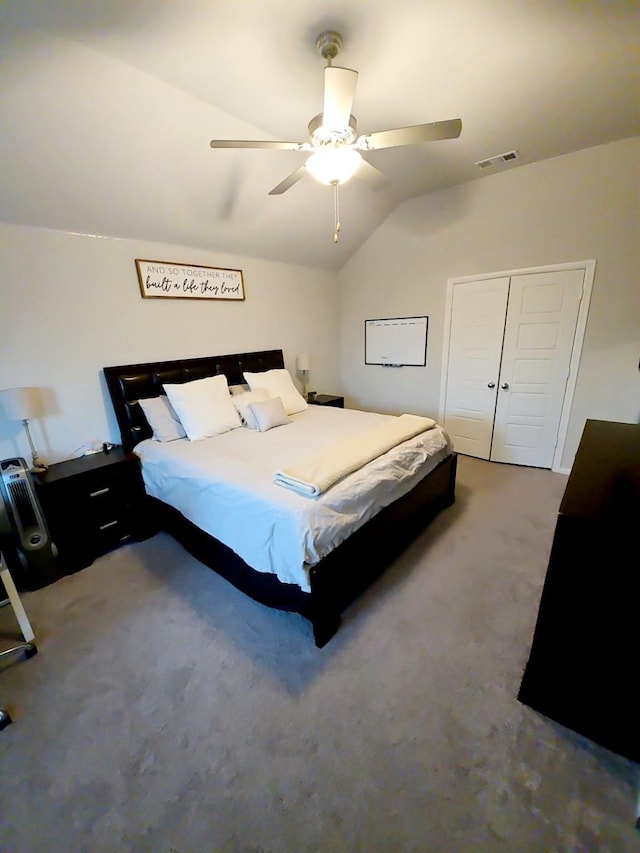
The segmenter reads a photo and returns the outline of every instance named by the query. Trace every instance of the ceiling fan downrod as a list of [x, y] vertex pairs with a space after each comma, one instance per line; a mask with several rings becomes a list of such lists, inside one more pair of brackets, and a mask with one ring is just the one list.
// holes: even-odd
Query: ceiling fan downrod
[[323, 32], [317, 37], [316, 46], [321, 56], [326, 61], [328, 66], [331, 66], [332, 62], [336, 57], [342, 48], [342, 36], [336, 31], [329, 30]]

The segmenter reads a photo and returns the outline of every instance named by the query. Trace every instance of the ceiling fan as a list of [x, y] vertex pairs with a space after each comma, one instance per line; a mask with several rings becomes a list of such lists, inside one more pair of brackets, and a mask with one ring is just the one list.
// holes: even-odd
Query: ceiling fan
[[337, 243], [340, 230], [338, 186], [355, 176], [364, 180], [375, 190], [388, 183], [382, 173], [363, 157], [362, 153], [388, 148], [456, 138], [461, 134], [462, 124], [460, 118], [357, 135], [357, 119], [351, 114], [358, 75], [358, 71], [331, 65], [342, 47], [342, 37], [337, 31], [324, 31], [316, 38], [316, 47], [327, 64], [324, 71], [324, 93], [323, 110], [308, 123], [309, 142], [297, 142], [249, 140], [210, 140], [211, 148], [245, 148], [291, 150], [310, 153], [305, 162], [270, 191], [269, 195], [281, 195], [309, 173], [317, 180], [334, 188], [334, 205], [335, 221], [334, 242]]

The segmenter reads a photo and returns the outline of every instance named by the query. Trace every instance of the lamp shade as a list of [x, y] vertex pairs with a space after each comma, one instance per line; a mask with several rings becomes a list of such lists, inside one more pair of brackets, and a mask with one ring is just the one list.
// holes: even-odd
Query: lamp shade
[[297, 359], [297, 367], [299, 371], [309, 371], [310, 367], [310, 358], [308, 352], [303, 352], [298, 354]]
[[0, 403], [7, 419], [12, 420], [24, 420], [39, 417], [42, 413], [42, 401], [39, 388], [35, 387], [24, 387], [0, 390]]

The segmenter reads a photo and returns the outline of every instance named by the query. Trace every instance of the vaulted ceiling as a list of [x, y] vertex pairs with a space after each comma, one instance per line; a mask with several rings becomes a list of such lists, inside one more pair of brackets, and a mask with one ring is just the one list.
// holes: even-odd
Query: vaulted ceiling
[[[69, 0], [3, 0], [0, 6], [0, 220], [77, 232], [149, 240], [272, 259], [338, 270], [401, 200], [572, 151], [640, 134], [638, 59], [640, 52], [640, 11], [635, 0], [300, 0], [114, 0], [80, 3]], [[464, 126], [458, 139], [372, 152], [366, 156], [389, 179], [389, 187], [376, 191], [354, 178], [341, 191], [342, 236], [338, 245], [333, 244], [333, 192], [307, 176], [280, 197], [267, 192], [304, 161], [305, 154], [293, 151], [211, 150], [211, 138], [307, 140], [307, 124], [322, 108], [324, 62], [315, 48], [316, 36], [325, 29], [339, 30], [345, 43], [336, 63], [359, 71], [354, 107], [359, 133], [460, 117]], [[480, 169], [474, 163], [515, 148], [520, 154], [517, 162]]]

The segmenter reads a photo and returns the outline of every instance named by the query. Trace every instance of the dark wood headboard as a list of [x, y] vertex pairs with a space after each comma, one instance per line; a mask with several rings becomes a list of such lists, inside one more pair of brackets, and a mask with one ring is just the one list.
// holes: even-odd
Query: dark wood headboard
[[137, 401], [141, 399], [156, 397], [163, 394], [163, 383], [181, 383], [224, 373], [229, 384], [243, 384], [243, 372], [258, 372], [284, 367], [283, 351], [279, 349], [245, 353], [231, 354], [167, 361], [104, 367], [103, 371], [118, 423], [124, 449], [130, 452], [135, 445], [152, 434], [143, 412]]

